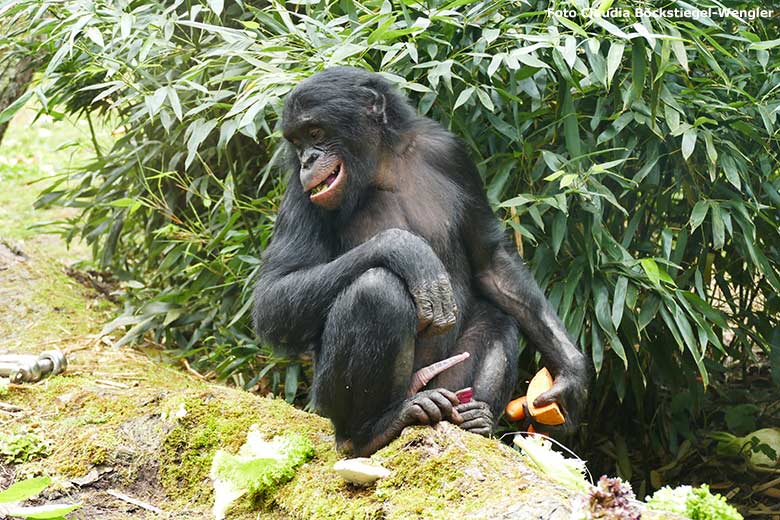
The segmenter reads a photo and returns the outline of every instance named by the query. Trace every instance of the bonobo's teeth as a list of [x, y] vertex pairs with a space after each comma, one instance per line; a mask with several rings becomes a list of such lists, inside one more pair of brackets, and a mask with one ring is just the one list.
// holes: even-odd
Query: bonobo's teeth
[[337, 179], [341, 169], [340, 163], [327, 178], [321, 183], [311, 190], [311, 195], [316, 195], [323, 192], [330, 188], [331, 186]]

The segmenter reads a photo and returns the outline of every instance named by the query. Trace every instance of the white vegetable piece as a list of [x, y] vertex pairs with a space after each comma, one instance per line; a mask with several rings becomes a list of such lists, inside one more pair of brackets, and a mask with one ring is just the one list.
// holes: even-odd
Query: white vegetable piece
[[381, 478], [389, 476], [392, 473], [387, 469], [379, 465], [371, 463], [369, 458], [354, 458], [338, 461], [333, 467], [334, 471], [347, 481], [354, 484], [363, 485], [367, 485], [372, 483]]

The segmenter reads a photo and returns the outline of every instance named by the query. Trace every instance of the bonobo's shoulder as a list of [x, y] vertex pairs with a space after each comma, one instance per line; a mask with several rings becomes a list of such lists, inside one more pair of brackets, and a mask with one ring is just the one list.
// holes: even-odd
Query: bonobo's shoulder
[[444, 128], [440, 123], [428, 118], [421, 117], [414, 123], [413, 136], [413, 149], [427, 164], [443, 175], [461, 185], [465, 185], [472, 189], [481, 189], [482, 184], [475, 165], [468, 152], [468, 146], [458, 137]]
[[458, 147], [459, 143], [459, 139], [454, 135], [448, 131], [439, 123], [427, 117], [419, 117], [412, 123], [410, 132], [413, 136], [415, 147], [430, 150], [445, 152], [449, 152], [454, 147]]

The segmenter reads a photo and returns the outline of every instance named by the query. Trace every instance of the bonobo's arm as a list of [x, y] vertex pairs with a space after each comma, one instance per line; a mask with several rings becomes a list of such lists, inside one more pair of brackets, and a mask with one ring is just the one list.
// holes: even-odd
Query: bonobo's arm
[[279, 215], [273, 239], [264, 256], [264, 262], [255, 291], [254, 321], [258, 334], [267, 341], [287, 351], [295, 352], [305, 350], [321, 333], [327, 311], [334, 298], [359, 276], [369, 269], [377, 267], [387, 268], [405, 281], [416, 307], [420, 330], [432, 334], [443, 332], [455, 324], [457, 310], [449, 278], [442, 263], [425, 240], [409, 232], [398, 229], [387, 230], [333, 260], [326, 260], [324, 247], [318, 243], [316, 224], [305, 225], [306, 214], [299, 216], [305, 221], [298, 226], [292, 226], [291, 220], [294, 215], [285, 212], [284, 204]]
[[515, 319], [531, 346], [541, 353], [544, 364], [554, 376], [554, 384], [552, 388], [538, 397], [534, 404], [539, 407], [556, 400], [562, 407], [567, 420], [561, 429], [571, 431], [576, 427], [584, 404], [587, 398], [590, 378], [590, 367], [585, 357], [569, 336], [563, 324], [528, 270], [517, 255], [507, 250], [504, 236], [487, 202], [483, 200], [473, 200], [469, 222], [465, 224], [464, 234], [478, 288], [483, 295]]

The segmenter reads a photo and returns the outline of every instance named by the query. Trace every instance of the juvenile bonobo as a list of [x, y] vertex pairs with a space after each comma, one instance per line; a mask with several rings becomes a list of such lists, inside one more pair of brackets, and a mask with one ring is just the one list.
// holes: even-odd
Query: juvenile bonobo
[[[318, 411], [332, 420], [338, 445], [359, 455], [370, 454], [392, 441], [408, 425], [450, 421], [469, 431], [488, 436], [517, 383], [518, 333], [523, 333], [555, 377], [554, 387], [535, 401], [540, 406], [557, 400], [567, 419], [564, 427], [573, 427], [587, 394], [589, 371], [585, 360], [528, 271], [509, 246], [487, 201], [478, 172], [463, 143], [432, 120], [418, 116], [405, 99], [378, 74], [348, 67], [326, 69], [301, 82], [286, 99], [282, 122], [284, 136], [292, 148], [293, 168], [255, 291], [254, 321], [259, 336], [286, 354], [314, 352], [313, 400]], [[471, 356], [439, 374], [423, 389], [410, 396], [410, 378], [417, 369], [466, 351]], [[461, 405], [454, 391], [473, 386], [473, 401]]]

